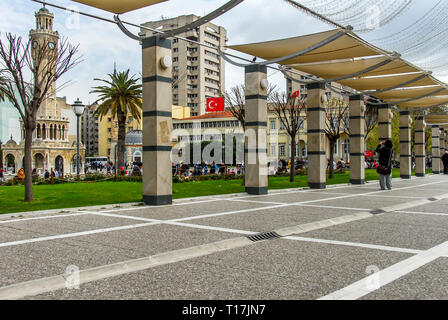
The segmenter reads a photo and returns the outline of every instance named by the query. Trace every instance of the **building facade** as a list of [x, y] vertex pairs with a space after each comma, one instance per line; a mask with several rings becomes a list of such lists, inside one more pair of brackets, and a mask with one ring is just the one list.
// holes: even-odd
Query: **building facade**
[[[53, 84], [46, 99], [42, 103], [37, 114], [37, 125], [33, 134], [32, 149], [33, 168], [40, 174], [47, 170], [53, 169], [57, 171], [62, 175], [75, 173], [77, 149], [76, 146], [76, 117], [71, 106], [67, 102], [65, 97], [63, 98], [56, 97], [56, 84]], [[51, 50], [57, 51], [59, 36], [57, 31], [53, 31], [53, 23], [54, 15], [45, 8], [41, 8], [35, 15], [36, 19], [36, 29], [30, 31], [30, 42], [33, 49], [39, 44], [47, 42]], [[19, 143], [11, 139], [2, 146], [3, 163], [9, 173], [13, 174], [24, 165], [24, 145], [25, 133], [22, 121], [19, 121], [21, 135]], [[81, 146], [80, 151], [81, 159], [81, 163], [84, 163], [84, 147]]]
[[[225, 91], [225, 65], [224, 61], [213, 47], [225, 47], [227, 40], [227, 33], [225, 28], [211, 23], [206, 23], [194, 29], [179, 35], [185, 38], [210, 45], [211, 47], [201, 46], [193, 42], [188, 42], [176, 39], [173, 39], [172, 46], [173, 70], [173, 104], [185, 106], [191, 108], [191, 115], [194, 116], [206, 114], [206, 98], [222, 96]], [[185, 15], [174, 18], [144, 23], [145, 26], [162, 31], [166, 31], [179, 28], [200, 19], [195, 15]], [[143, 35], [149, 32], [142, 30]]]
[[95, 112], [97, 105], [91, 106], [86, 106], [85, 110], [81, 118], [81, 128], [80, 130], [81, 140], [84, 145], [86, 149], [86, 157], [94, 157], [99, 155], [99, 147], [98, 143], [99, 139], [99, 135], [98, 118]]

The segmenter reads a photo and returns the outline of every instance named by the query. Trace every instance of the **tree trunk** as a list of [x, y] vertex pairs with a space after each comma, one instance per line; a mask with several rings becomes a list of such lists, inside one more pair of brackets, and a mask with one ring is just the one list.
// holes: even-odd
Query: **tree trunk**
[[296, 148], [295, 135], [293, 136], [291, 136], [291, 152], [290, 159], [291, 163], [290, 174], [290, 182], [294, 182], [295, 172], [295, 158]]
[[126, 114], [123, 113], [121, 109], [118, 109], [118, 127], [119, 125], [118, 131], [117, 152], [117, 157], [115, 165], [116, 165], [116, 170], [118, 170], [122, 167], [124, 167], [125, 159], [125, 146], [126, 124]]
[[329, 174], [329, 179], [333, 179], [334, 177], [334, 168], [333, 164], [334, 160], [334, 149], [336, 141], [332, 140], [330, 140], [330, 157]]
[[33, 202], [32, 176], [32, 142], [33, 130], [32, 126], [25, 125], [25, 137], [24, 160], [25, 182], [25, 197], [24, 202]]

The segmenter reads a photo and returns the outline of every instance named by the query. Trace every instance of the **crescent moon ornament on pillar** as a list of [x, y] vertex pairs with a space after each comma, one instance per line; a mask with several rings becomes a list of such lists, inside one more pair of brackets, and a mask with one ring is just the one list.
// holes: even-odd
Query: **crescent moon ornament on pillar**
[[263, 89], [267, 89], [269, 84], [268, 80], [266, 79], [262, 79], [260, 82], [260, 87]]
[[328, 102], [328, 98], [326, 94], [322, 94], [321, 97], [321, 103], [324, 104]]
[[160, 63], [163, 69], [166, 69], [172, 66], [172, 60], [171, 56], [167, 55], [164, 56], [160, 59]]

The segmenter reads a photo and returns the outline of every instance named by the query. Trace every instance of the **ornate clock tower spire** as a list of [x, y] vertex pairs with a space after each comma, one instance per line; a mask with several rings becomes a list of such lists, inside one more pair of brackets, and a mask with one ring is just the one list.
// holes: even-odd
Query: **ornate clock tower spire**
[[[54, 15], [47, 9], [44, 7], [35, 13], [36, 23], [36, 30], [31, 30], [29, 34], [33, 56], [34, 59], [34, 50], [39, 47], [44, 46], [48, 46], [48, 54], [57, 55], [59, 35], [57, 31], [53, 31], [53, 25]], [[48, 92], [47, 97], [43, 102], [39, 109], [38, 116], [45, 117], [50, 117], [55, 118], [61, 116], [57, 114], [56, 101], [56, 83], [54, 83]], [[50, 71], [54, 73], [55, 69]], [[43, 64], [45, 64], [45, 60], [44, 58]]]

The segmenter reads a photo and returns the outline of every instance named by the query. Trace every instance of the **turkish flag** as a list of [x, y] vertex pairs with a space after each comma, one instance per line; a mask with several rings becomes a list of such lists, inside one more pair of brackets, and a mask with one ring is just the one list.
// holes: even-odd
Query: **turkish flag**
[[215, 97], [213, 98], [207, 98], [206, 103], [206, 112], [214, 112], [223, 111], [225, 110], [225, 106], [224, 97]]

